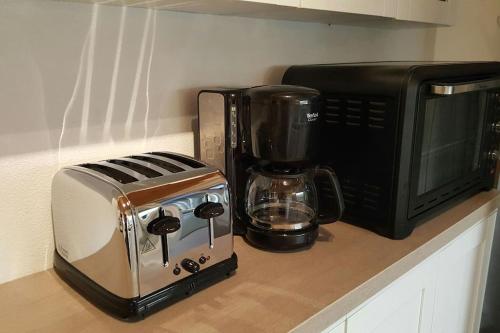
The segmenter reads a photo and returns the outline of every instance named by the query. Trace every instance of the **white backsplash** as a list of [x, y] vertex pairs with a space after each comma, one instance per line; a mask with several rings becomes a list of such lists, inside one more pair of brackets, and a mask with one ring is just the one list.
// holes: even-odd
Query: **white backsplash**
[[[0, 0], [0, 185], [0, 210], [2, 214], [0, 240], [0, 283], [52, 267], [53, 242], [50, 209], [50, 187], [52, 176], [63, 165], [158, 149], [192, 154], [197, 90], [207, 86], [243, 86], [278, 83], [287, 66], [294, 64], [389, 60], [429, 60], [443, 55], [456, 61], [461, 56], [452, 50], [464, 47], [460, 42], [464, 31], [487, 32], [487, 41], [497, 41], [489, 50], [484, 40], [467, 37], [480, 52], [479, 59], [500, 58], [498, 47], [498, 30], [494, 30], [489, 19], [472, 22], [460, 20], [454, 36], [454, 28], [411, 28], [397, 29], [354, 27], [206, 15], [201, 15], [42, 0]], [[493, 17], [496, 0], [482, 0], [489, 5], [482, 16]], [[462, 0], [461, 16], [478, 9]], [[449, 47], [436, 53], [436, 40], [443, 40], [445, 35]]]

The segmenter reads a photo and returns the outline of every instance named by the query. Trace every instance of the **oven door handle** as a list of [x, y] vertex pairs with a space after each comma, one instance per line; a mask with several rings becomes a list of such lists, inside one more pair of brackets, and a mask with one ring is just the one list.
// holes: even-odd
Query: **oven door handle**
[[466, 82], [450, 83], [439, 83], [431, 84], [431, 93], [437, 95], [453, 95], [470, 92], [485, 90], [500, 87], [500, 77], [496, 77], [496, 78], [485, 80], [470, 81]]

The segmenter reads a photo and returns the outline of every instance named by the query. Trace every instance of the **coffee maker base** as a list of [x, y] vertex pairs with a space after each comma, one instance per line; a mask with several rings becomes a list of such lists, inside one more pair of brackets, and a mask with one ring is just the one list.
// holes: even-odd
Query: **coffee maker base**
[[314, 226], [310, 228], [296, 231], [273, 231], [265, 230], [252, 226], [248, 226], [246, 232], [245, 239], [252, 245], [259, 248], [272, 251], [293, 251], [308, 248], [312, 246], [318, 236], [318, 226]]

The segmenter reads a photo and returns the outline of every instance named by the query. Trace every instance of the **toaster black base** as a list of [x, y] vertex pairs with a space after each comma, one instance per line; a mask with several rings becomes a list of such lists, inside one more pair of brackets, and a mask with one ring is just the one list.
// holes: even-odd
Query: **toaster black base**
[[146, 296], [126, 299], [115, 295], [111, 293], [97, 284], [70, 264], [55, 251], [54, 260], [54, 267], [57, 274], [84, 297], [102, 310], [114, 316], [119, 319], [127, 321], [138, 321], [153, 313], [219, 281], [231, 275], [237, 269], [237, 257], [235, 253], [228, 259], [214, 265]]

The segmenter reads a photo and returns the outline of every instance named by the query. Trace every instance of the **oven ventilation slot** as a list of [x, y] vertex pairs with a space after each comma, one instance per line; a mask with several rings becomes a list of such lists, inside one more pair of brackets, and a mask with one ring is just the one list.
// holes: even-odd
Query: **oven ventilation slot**
[[380, 205], [380, 201], [382, 197], [382, 188], [378, 186], [370, 184], [355, 184], [351, 182], [347, 181], [341, 185], [345, 204], [348, 210], [358, 210], [360, 209], [366, 212], [372, 212], [379, 211]]
[[363, 102], [360, 100], [348, 99], [347, 102], [345, 109], [345, 123], [347, 126], [351, 126], [360, 127], [362, 123], [362, 114]]
[[354, 191], [350, 191], [345, 187], [342, 188], [342, 189], [344, 200], [344, 201], [346, 204], [346, 206], [355, 206], [357, 198], [356, 199], [355, 189]]
[[349, 183], [350, 184], [342, 183], [341, 186], [345, 204], [347, 209], [356, 207], [358, 202], [358, 195], [359, 193], [358, 188], [355, 184]]
[[378, 186], [370, 184], [363, 184], [362, 197], [362, 207], [367, 209], [376, 211], [379, 207], [379, 203], [381, 195], [381, 192], [382, 188]]
[[119, 182], [123, 184], [126, 184], [138, 181], [139, 180], [123, 172], [107, 166], [96, 164], [90, 163], [86, 163], [88, 164], [82, 164], [78, 166], [80, 166], [97, 172], [107, 176], [114, 179]]
[[367, 127], [375, 130], [384, 129], [386, 126], [386, 114], [389, 106], [387, 101], [380, 99], [376, 99], [368, 97], [362, 97], [356, 96], [356, 98], [350, 97], [330, 96], [326, 96], [324, 114], [326, 123], [335, 126]]
[[134, 155], [133, 156], [129, 156], [129, 158], [138, 160], [150, 163], [160, 167], [172, 173], [175, 173], [185, 171], [184, 169], [178, 166], [173, 164], [166, 161], [151, 157], [146, 156]]
[[197, 161], [186, 157], [174, 154], [162, 152], [151, 152], [149, 154], [168, 158], [179, 162], [188, 166], [192, 168], [201, 168], [206, 166], [202, 163]]
[[162, 174], [154, 170], [142, 165], [135, 163], [123, 160], [118, 159], [114, 159], [112, 160], [108, 160], [107, 162], [121, 166], [122, 166], [139, 173], [149, 178], [155, 178], [161, 176], [162, 176]]
[[368, 103], [368, 127], [378, 129], [383, 129], [385, 126], [385, 115], [387, 106], [386, 102], [370, 101]]
[[325, 122], [328, 124], [340, 124], [341, 122], [341, 108], [342, 110], [341, 100], [336, 98], [326, 98], [325, 109]]

